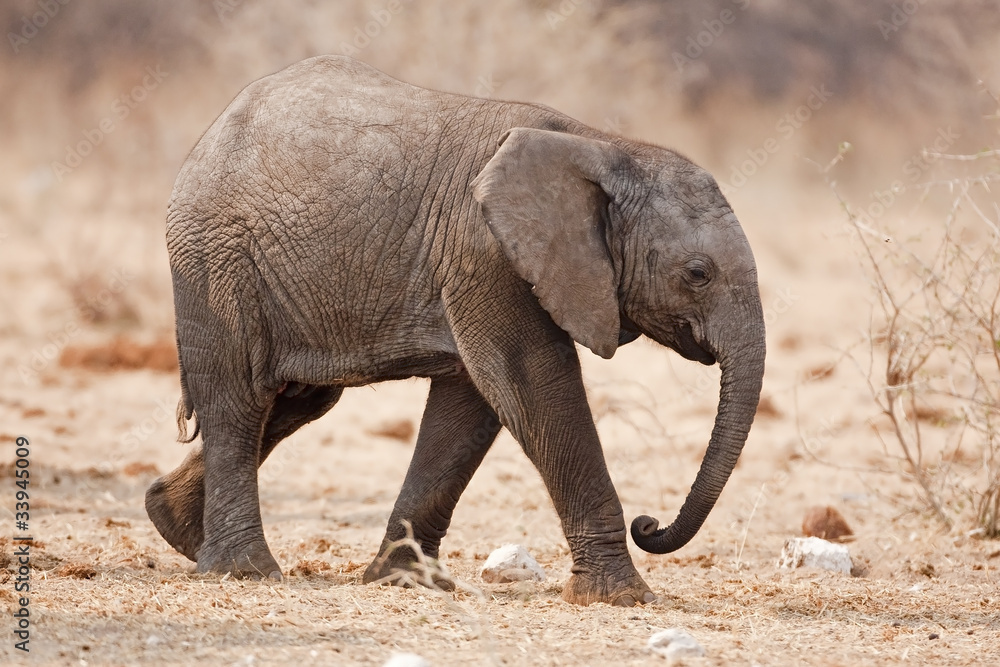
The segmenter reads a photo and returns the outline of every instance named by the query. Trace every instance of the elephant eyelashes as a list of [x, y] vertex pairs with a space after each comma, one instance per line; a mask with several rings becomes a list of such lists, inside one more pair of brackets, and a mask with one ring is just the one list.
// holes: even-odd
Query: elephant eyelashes
[[698, 267], [693, 268], [689, 269], [689, 274], [693, 282], [701, 284], [707, 283], [709, 279], [708, 273], [702, 268]]
[[699, 258], [688, 262], [685, 268], [685, 277], [687, 282], [693, 287], [703, 287], [711, 281], [712, 277], [712, 270], [708, 263], [705, 259]]

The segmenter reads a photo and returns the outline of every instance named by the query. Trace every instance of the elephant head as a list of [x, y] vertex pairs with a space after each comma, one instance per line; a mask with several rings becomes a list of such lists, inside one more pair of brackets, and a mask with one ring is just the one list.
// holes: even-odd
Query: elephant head
[[502, 137], [500, 147], [472, 185], [491, 231], [517, 273], [534, 287], [534, 293], [556, 323], [578, 342], [604, 358], [611, 358], [619, 344], [642, 334], [694, 361], [721, 366], [720, 396], [714, 427], [702, 465], [675, 522], [662, 530], [652, 517], [640, 516], [632, 522], [631, 534], [638, 547], [652, 553], [674, 552], [693, 538], [711, 511], [738, 460], [756, 412], [764, 370], [765, 329], [753, 254], [739, 223], [713, 178], [706, 171], [667, 149], [615, 139], [611, 141], [537, 129], [515, 128]]

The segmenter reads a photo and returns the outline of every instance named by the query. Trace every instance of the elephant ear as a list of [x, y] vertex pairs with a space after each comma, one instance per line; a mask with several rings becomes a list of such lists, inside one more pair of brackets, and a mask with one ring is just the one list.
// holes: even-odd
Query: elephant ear
[[601, 357], [611, 358], [618, 346], [620, 323], [616, 281], [605, 239], [604, 214], [613, 189], [608, 186], [624, 153], [609, 143], [563, 133], [515, 127], [500, 139], [500, 148], [472, 183], [474, 197], [480, 202], [487, 224], [519, 276], [533, 285], [535, 295], [557, 325]]

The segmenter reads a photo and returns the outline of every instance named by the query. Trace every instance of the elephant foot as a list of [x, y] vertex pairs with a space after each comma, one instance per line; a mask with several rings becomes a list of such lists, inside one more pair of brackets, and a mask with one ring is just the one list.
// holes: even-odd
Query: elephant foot
[[203, 545], [199, 551], [197, 560], [199, 573], [210, 573], [229, 574], [236, 578], [253, 579], [258, 580], [266, 578], [278, 581], [283, 579], [280, 567], [271, 554], [265, 540], [261, 537], [244, 543], [235, 545]]
[[597, 602], [603, 602], [616, 606], [628, 607], [655, 602], [657, 598], [630, 564], [630, 572], [621, 576], [609, 577], [580, 572], [574, 572], [564, 587], [562, 597], [565, 601], [585, 606]]
[[204, 539], [203, 525], [204, 489], [204, 466], [200, 447], [190, 453], [177, 469], [153, 482], [145, 494], [145, 505], [148, 516], [160, 534], [172, 547], [192, 561], [197, 561], [197, 553]]
[[407, 546], [399, 546], [395, 548], [383, 548], [366, 570], [363, 576], [363, 583], [386, 584], [407, 587], [411, 587], [415, 584], [446, 591], [452, 591], [455, 587], [451, 578], [441, 567], [436, 558], [427, 557], [424, 564], [420, 563], [411, 547]]

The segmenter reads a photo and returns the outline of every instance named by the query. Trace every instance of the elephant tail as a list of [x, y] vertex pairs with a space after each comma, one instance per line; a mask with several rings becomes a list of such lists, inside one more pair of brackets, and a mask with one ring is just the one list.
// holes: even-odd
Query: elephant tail
[[[186, 379], [186, 375], [178, 340], [178, 357], [180, 377], [181, 393], [181, 397], [178, 403], [176, 415], [179, 435], [178, 436], [178, 441], [184, 443], [190, 443], [197, 437], [200, 431], [200, 424], [195, 413], [194, 405], [189, 392]], [[189, 436], [187, 421], [194, 419], [194, 429]]]

